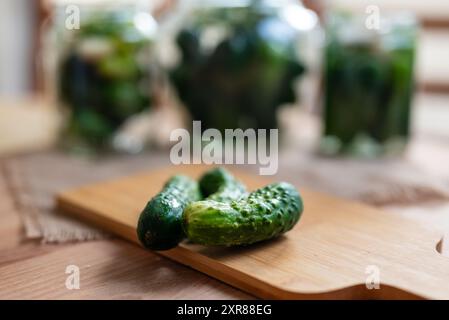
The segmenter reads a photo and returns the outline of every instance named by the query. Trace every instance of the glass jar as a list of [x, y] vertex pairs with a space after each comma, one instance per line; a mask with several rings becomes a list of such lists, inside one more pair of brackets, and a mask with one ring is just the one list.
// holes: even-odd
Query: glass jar
[[324, 123], [324, 134], [321, 144], [321, 151], [326, 154], [344, 153], [364, 157], [373, 157], [381, 155], [398, 155], [403, 151], [410, 136], [410, 112], [414, 86], [413, 80], [417, 27], [414, 17], [406, 13], [382, 14], [378, 25], [374, 24], [372, 28], [367, 28], [367, 16], [344, 13], [335, 13], [328, 16], [326, 29], [325, 70]]
[[150, 107], [152, 102], [152, 71], [154, 64], [153, 44], [157, 26], [149, 11], [146, 1], [79, 1], [59, 1], [55, 8], [53, 26], [53, 50], [57, 50], [57, 62], [55, 82], [58, 101], [67, 113], [67, 118], [62, 141], [63, 145], [74, 151], [92, 153], [96, 153], [101, 150], [111, 150], [113, 137], [127, 119]]
[[304, 8], [299, 1], [293, 0], [183, 0], [178, 2], [173, 14], [161, 23], [161, 36], [160, 41], [161, 61], [168, 71], [171, 83], [181, 102], [185, 105], [193, 119], [202, 121], [202, 130], [213, 128], [221, 130], [239, 128], [269, 129], [278, 127], [276, 112], [279, 106], [296, 102], [296, 82], [307, 70], [307, 42], [309, 38], [307, 33], [318, 26], [317, 16], [311, 11]]

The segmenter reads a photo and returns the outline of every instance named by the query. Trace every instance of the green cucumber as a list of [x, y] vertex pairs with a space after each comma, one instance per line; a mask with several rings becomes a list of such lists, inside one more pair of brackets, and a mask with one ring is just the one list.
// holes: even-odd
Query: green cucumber
[[137, 232], [138, 238], [144, 247], [153, 250], [167, 250], [176, 246], [185, 236], [182, 226], [182, 216], [184, 208], [190, 203], [201, 199], [201, 194], [199, 188], [198, 183], [190, 178], [183, 176], [175, 176], [166, 183], [162, 191], [150, 200], [140, 215], [137, 228]]
[[246, 198], [228, 203], [209, 200], [194, 202], [186, 207], [183, 214], [183, 226], [188, 239], [199, 244], [224, 246], [245, 245], [273, 238], [291, 230], [298, 221], [303, 210], [303, 202], [297, 190], [290, 184], [283, 182], [269, 185], [253, 192]]
[[230, 202], [234, 200], [238, 200], [247, 195], [246, 188], [243, 184], [236, 179], [226, 170], [222, 168], [214, 168], [204, 174], [201, 178], [199, 182], [200, 189], [204, 197], [208, 200], [213, 200], [221, 202]]

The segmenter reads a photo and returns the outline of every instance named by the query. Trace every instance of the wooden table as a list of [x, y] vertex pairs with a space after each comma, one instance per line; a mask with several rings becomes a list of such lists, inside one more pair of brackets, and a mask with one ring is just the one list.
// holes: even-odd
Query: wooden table
[[[5, 177], [6, 172], [0, 159], [0, 246], [0, 299], [165, 299], [252, 299], [253, 297], [189, 268], [185, 267], [128, 243], [117, 239], [64, 245], [45, 245], [32, 241], [26, 241], [23, 237], [23, 232], [18, 209], [13, 200], [12, 190], [8, 189]], [[449, 119], [448, 97], [434, 97], [420, 97], [421, 101], [415, 113], [418, 119], [414, 124], [417, 133], [407, 156], [423, 169], [449, 179], [449, 129], [444, 119]], [[80, 290], [68, 290], [65, 285], [68, 275], [65, 269], [70, 265], [80, 266]], [[449, 219], [449, 210], [441, 214]]]
[[[253, 297], [200, 273], [121, 240], [107, 240], [68, 245], [43, 245], [37, 242], [23, 240], [22, 228], [19, 215], [5, 182], [4, 171], [0, 177], [0, 299], [252, 299]], [[66, 268], [70, 265], [80, 266], [80, 290], [68, 290], [65, 285], [67, 277]]]
[[[183, 266], [121, 240], [98, 241], [66, 245], [50, 245], [24, 239], [19, 209], [14, 202], [14, 197], [7, 184], [6, 172], [1, 159], [1, 155], [16, 152], [28, 152], [48, 146], [54, 141], [54, 133], [58, 125], [58, 120], [53, 110], [40, 99], [29, 98], [18, 101], [0, 100], [0, 191], [0, 299], [221, 299], [253, 299], [253, 297], [192, 269]], [[80, 290], [68, 290], [65, 285], [66, 280], [69, 275], [65, 273], [68, 265], [76, 265], [80, 267]]]

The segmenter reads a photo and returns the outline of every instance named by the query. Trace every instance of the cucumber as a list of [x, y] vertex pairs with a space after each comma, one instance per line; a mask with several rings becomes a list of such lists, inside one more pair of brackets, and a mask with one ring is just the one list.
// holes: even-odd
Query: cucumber
[[138, 238], [144, 247], [153, 250], [167, 250], [176, 246], [185, 236], [182, 226], [182, 214], [185, 207], [191, 202], [200, 200], [202, 198], [199, 188], [198, 183], [190, 178], [183, 176], [173, 176], [165, 185], [162, 191], [150, 200], [140, 215], [137, 227], [137, 232]]
[[276, 237], [292, 229], [299, 219], [303, 210], [303, 202], [297, 190], [290, 184], [283, 182], [269, 185], [253, 192], [246, 198], [228, 203], [211, 200], [200, 201], [192, 203], [185, 208], [183, 215], [183, 225], [186, 235], [191, 241], [199, 244], [225, 246], [246, 245]]
[[243, 184], [236, 179], [226, 170], [222, 168], [214, 168], [204, 174], [201, 178], [199, 182], [200, 189], [204, 197], [208, 200], [213, 200], [221, 202], [230, 202], [234, 200], [238, 200], [247, 195], [246, 188]]

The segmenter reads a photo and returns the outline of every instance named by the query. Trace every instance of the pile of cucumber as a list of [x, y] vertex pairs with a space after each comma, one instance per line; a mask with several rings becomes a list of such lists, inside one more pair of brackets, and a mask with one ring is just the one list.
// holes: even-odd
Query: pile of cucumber
[[150, 200], [140, 215], [137, 228], [137, 236], [144, 247], [153, 250], [167, 250], [173, 248], [186, 237], [192, 242], [204, 245], [225, 246], [246, 245], [276, 237], [292, 229], [299, 219], [303, 210], [303, 203], [300, 195], [293, 185], [284, 182], [271, 184], [248, 194], [244, 185], [223, 168], [214, 168], [203, 175], [199, 182], [185, 176], [174, 176], [165, 185], [162, 191]]

